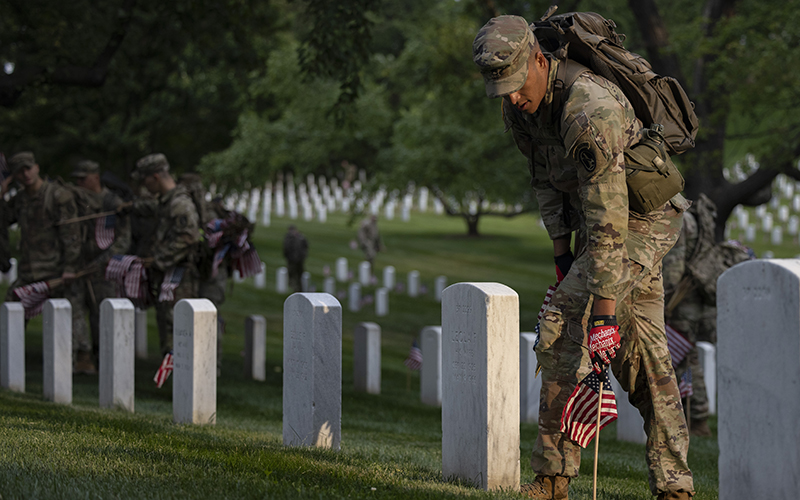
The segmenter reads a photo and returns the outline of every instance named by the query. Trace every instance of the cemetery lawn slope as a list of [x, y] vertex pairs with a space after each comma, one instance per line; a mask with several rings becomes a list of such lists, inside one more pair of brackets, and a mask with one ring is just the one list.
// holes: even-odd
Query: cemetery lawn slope
[[[481, 224], [482, 238], [464, 237], [462, 220], [413, 212], [411, 222], [379, 220], [385, 250], [375, 259], [378, 283], [384, 266], [395, 266], [397, 283], [404, 285], [408, 271], [419, 270], [425, 293], [416, 299], [397, 289], [390, 294], [389, 315], [378, 318], [373, 304], [366, 304], [360, 312], [348, 311], [345, 283], [337, 283], [337, 295], [343, 307], [342, 448], [339, 452], [316, 449], [291, 449], [282, 447], [282, 311], [286, 295], [275, 293], [275, 270], [284, 263], [281, 253], [282, 238], [292, 221], [309, 239], [310, 253], [306, 265], [316, 290], [321, 291], [326, 265], [332, 275], [337, 257], [346, 257], [355, 276], [363, 254], [350, 246], [357, 226], [347, 227], [345, 215], [329, 214], [327, 224], [273, 218], [271, 228], [258, 227], [253, 238], [267, 267], [267, 289], [255, 289], [252, 278], [233, 285], [220, 311], [227, 324], [223, 344], [222, 376], [218, 379], [217, 424], [209, 427], [172, 424], [171, 380], [158, 390], [152, 380], [160, 361], [154, 311], [149, 309], [149, 359], [136, 361], [135, 413], [98, 409], [98, 377], [81, 375], [73, 377], [73, 405], [64, 406], [42, 400], [42, 317], [31, 320], [26, 333], [26, 391], [23, 395], [0, 389], [0, 499], [54, 498], [189, 499], [375, 498], [407, 500], [411, 498], [523, 498], [512, 492], [484, 492], [462, 483], [444, 481], [441, 472], [441, 409], [424, 405], [419, 401], [419, 372], [409, 372], [402, 362], [422, 327], [441, 324], [440, 304], [433, 299], [434, 279], [443, 274], [449, 283], [494, 281], [508, 285], [520, 295], [521, 330], [532, 331], [545, 290], [554, 279], [551, 243], [533, 216], [504, 219], [486, 218]], [[601, 433], [598, 499], [650, 499], [643, 445], [616, 442], [614, 424]], [[382, 395], [370, 395], [353, 391], [353, 329], [361, 321], [377, 322], [382, 330]], [[267, 381], [246, 380], [243, 373], [244, 319], [251, 314], [263, 314], [267, 323]], [[717, 449], [716, 438], [692, 438], [689, 458], [700, 500], [717, 498]], [[584, 454], [580, 477], [571, 483], [571, 499], [591, 498], [594, 442]], [[522, 483], [534, 480], [528, 459], [536, 436], [536, 425], [521, 424]], [[374, 299], [377, 284], [364, 287], [361, 297]]]

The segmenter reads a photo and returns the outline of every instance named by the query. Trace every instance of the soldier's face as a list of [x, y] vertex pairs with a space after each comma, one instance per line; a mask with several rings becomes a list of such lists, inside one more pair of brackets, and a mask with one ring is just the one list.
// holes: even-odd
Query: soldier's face
[[528, 114], [532, 114], [537, 111], [546, 93], [549, 69], [549, 62], [545, 56], [539, 51], [529, 58], [528, 76], [525, 83], [521, 89], [506, 96], [514, 106], [521, 111]]
[[143, 183], [146, 189], [152, 194], [158, 194], [158, 182], [156, 174], [150, 174], [143, 178]]
[[33, 185], [38, 181], [39, 177], [39, 164], [33, 164], [35, 165], [21, 167], [14, 173], [15, 180], [24, 186], [29, 186]]

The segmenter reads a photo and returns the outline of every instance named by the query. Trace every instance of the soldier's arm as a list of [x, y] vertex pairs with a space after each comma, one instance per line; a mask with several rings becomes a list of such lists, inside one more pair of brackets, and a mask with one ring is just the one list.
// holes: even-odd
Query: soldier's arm
[[568, 99], [564, 112], [562, 135], [568, 154], [578, 163], [579, 193], [585, 219], [587, 238], [585, 249], [589, 259], [587, 282], [588, 290], [596, 297], [594, 314], [614, 314], [614, 298], [623, 288], [630, 277], [627, 249], [629, 206], [623, 153], [625, 146], [632, 139], [625, 134], [636, 133], [628, 128], [628, 123], [636, 123], [632, 109], [624, 107], [610, 94], [601, 87], [579, 79], [571, 89], [571, 95], [581, 96]]
[[191, 199], [187, 196], [177, 196], [172, 201], [170, 208], [170, 228], [164, 241], [157, 242], [154, 247], [153, 258], [153, 265], [158, 269], [164, 271], [193, 257], [193, 253], [199, 240], [199, 221], [197, 212]]
[[137, 198], [132, 203], [130, 208], [132, 213], [141, 217], [156, 217], [158, 206], [158, 200], [154, 198]]
[[[61, 224], [57, 226], [58, 236], [61, 244], [62, 252], [62, 257], [64, 266], [63, 273], [74, 273], [80, 271], [81, 250], [82, 246], [81, 235], [81, 225], [73, 223], [71, 224]], [[55, 199], [54, 208], [54, 221], [61, 221], [73, 218], [77, 216], [77, 208], [75, 199], [72, 192], [59, 186], [55, 191], [53, 195]]]

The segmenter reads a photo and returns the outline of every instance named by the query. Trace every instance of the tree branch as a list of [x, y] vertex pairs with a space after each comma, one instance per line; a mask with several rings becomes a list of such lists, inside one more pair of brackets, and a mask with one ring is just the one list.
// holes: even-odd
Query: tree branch
[[686, 88], [686, 81], [676, 54], [667, 52], [669, 45], [668, 31], [660, 14], [654, 0], [628, 0], [628, 4], [635, 17], [640, 31], [645, 43], [648, 59], [656, 73], [674, 77]]

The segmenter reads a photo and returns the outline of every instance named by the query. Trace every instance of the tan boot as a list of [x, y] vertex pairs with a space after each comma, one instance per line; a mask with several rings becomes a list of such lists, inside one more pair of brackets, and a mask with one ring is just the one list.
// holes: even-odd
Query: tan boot
[[658, 494], [657, 500], [690, 500], [693, 496], [689, 493], [685, 492], [663, 492]]
[[539, 500], [568, 500], [569, 484], [570, 478], [561, 476], [544, 476], [538, 475], [535, 479], [533, 483], [522, 484], [520, 488], [520, 493], [531, 498]]
[[692, 419], [690, 425], [690, 433], [692, 436], [705, 437], [709, 437], [713, 435], [708, 425], [707, 419], [699, 420]]
[[91, 352], [85, 351], [77, 351], [75, 355], [75, 360], [73, 364], [73, 374], [97, 375], [97, 371], [92, 358]]

